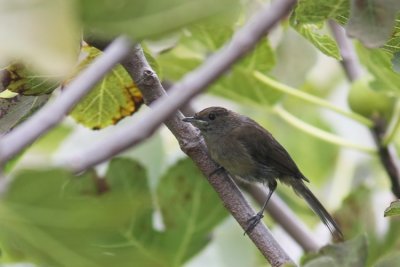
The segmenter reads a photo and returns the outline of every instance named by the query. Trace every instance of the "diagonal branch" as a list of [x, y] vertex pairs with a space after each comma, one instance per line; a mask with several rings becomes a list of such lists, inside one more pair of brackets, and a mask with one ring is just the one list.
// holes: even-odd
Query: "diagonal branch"
[[124, 37], [120, 37], [114, 41], [94, 63], [80, 74], [77, 78], [70, 83], [59, 97], [52, 102], [46, 105], [25, 122], [17, 127], [8, 134], [0, 138], [0, 169], [9, 160], [18, 153], [31, 144], [39, 137], [61, 122], [65, 116], [78, 102], [82, 98], [102, 79], [105, 74], [109, 71], [119, 62], [127, 56], [131, 46], [129, 40]]
[[[395, 163], [400, 161], [398, 161], [394, 148], [389, 145], [385, 144], [384, 139], [385, 133], [387, 130], [387, 124], [384, 118], [377, 116], [373, 119], [374, 125], [371, 129], [371, 133], [378, 148], [379, 153], [378, 153], [380, 160], [388, 175], [391, 181], [393, 194], [398, 198], [400, 198], [400, 170], [398, 164]], [[352, 82], [360, 78], [362, 73], [362, 69], [359, 62], [354, 48], [352, 44], [345, 34], [343, 28], [334, 22], [330, 20], [329, 25], [340, 48], [342, 57], [343, 58], [342, 65], [349, 80]]]

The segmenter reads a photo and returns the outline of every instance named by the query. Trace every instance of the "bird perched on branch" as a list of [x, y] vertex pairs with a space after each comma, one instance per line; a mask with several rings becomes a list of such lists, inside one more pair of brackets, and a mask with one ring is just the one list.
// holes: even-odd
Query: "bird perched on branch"
[[244, 233], [251, 232], [263, 217], [263, 213], [270, 198], [277, 186], [277, 180], [292, 187], [297, 194], [304, 198], [312, 209], [327, 227], [336, 240], [343, 240], [343, 235], [338, 225], [315, 196], [308, 188], [305, 183], [309, 181], [301, 172], [286, 150], [274, 138], [269, 132], [253, 120], [247, 117], [221, 107], [209, 107], [197, 113], [192, 117], [186, 117], [182, 121], [189, 122], [200, 130], [209, 151], [211, 158], [230, 174], [248, 182], [258, 182], [268, 185], [269, 191], [267, 198], [261, 210], [248, 221], [248, 226]]

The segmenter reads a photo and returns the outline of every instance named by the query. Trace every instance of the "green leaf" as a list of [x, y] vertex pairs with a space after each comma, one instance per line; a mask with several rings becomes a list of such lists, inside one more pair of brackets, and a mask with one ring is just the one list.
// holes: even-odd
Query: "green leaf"
[[150, 0], [145, 2], [137, 0], [119, 0], [110, 2], [104, 1], [100, 2], [95, 0], [85, 0], [78, 2], [85, 28], [100, 36], [111, 37], [121, 34], [126, 34], [134, 38], [136, 41], [148, 37], [158, 36], [181, 28], [195, 22], [207, 20], [211, 17], [217, 17], [222, 18], [238, 8], [238, 1], [224, 0], [219, 1], [209, 0], [198, 0], [192, 1], [178, 0], [166, 1]]
[[318, 49], [323, 53], [328, 56], [332, 57], [338, 60], [341, 60], [341, 57], [338, 45], [336, 43], [329, 35], [323, 34], [318, 33], [322, 26], [321, 24], [308, 24], [306, 23], [294, 25], [295, 24], [291, 23], [294, 28], [304, 37], [308, 40]]
[[357, 50], [360, 60], [365, 66], [368, 70], [370, 74], [374, 76], [374, 81], [370, 84], [373, 89], [378, 90], [384, 90], [390, 92], [399, 93], [400, 75], [392, 70], [391, 54], [388, 53], [380, 49], [369, 49], [365, 48], [360, 45], [357, 45]]
[[392, 253], [381, 258], [378, 262], [373, 265], [376, 267], [392, 267], [398, 265], [398, 264], [400, 261], [400, 254], [397, 252], [392, 252]]
[[169, 266], [180, 266], [187, 260], [201, 250], [208, 243], [210, 230], [214, 228], [227, 214], [217, 195], [211, 188], [203, 176], [194, 165], [192, 161], [187, 159], [179, 162], [167, 172], [167, 173], [162, 179], [157, 189], [158, 200], [163, 217], [166, 231], [162, 241], [165, 246], [165, 250], [169, 252], [167, 261]]
[[[142, 96], [128, 73], [121, 65], [117, 65], [114, 69], [103, 78], [88, 95], [79, 102], [70, 114], [76, 121], [87, 127], [94, 129], [100, 129], [115, 124], [122, 119], [136, 112], [143, 102]], [[102, 52], [94, 47], [87, 46], [83, 46], [82, 51], [87, 54], [86, 58], [81, 62], [78, 69], [80, 70], [86, 67], [93, 62], [94, 59], [99, 56]]]
[[385, 217], [389, 216], [393, 216], [400, 215], [400, 201], [398, 200], [394, 201], [393, 201], [388, 208], [384, 211], [384, 215]]
[[314, 46], [293, 29], [291, 28], [287, 28], [276, 50], [276, 65], [271, 72], [271, 76], [276, 78], [276, 80], [288, 85], [295, 87], [299, 87], [303, 85], [310, 70], [317, 63], [317, 52]]
[[49, 99], [50, 95], [30, 96], [18, 95], [12, 98], [0, 98], [0, 121], [1, 119], [0, 128], [0, 133], [6, 133], [18, 124], [30, 116], [37, 110], [43, 106]]
[[32, 151], [46, 154], [47, 155], [52, 153], [57, 150], [67, 136], [69, 136], [72, 131], [72, 128], [67, 125], [61, 124], [56, 127], [52, 129], [47, 133], [39, 138], [39, 139], [35, 141], [29, 149], [29, 152], [33, 152]]
[[1, 73], [0, 78], [2, 81], [6, 80], [8, 84], [6, 88], [10, 91], [23, 95], [30, 95], [34, 96], [51, 93], [54, 90], [60, 85], [60, 82], [55, 79], [36, 74], [26, 67], [20, 64], [11, 64], [4, 69]]
[[311, 42], [316, 48], [326, 55], [339, 60], [341, 59], [339, 48], [335, 41], [328, 35], [320, 32], [327, 19], [333, 19], [343, 24], [347, 21], [348, 13], [348, 0], [339, 0], [341, 1], [331, 0], [326, 1], [320, 0], [301, 0], [290, 18], [290, 25], [305, 38]]
[[110, 164], [105, 180], [97, 177], [92, 171], [77, 178], [63, 170], [55, 169], [44, 171], [25, 171], [16, 176], [0, 203], [0, 241], [4, 259], [10, 262], [32, 262], [39, 266], [80, 266], [91, 267], [114, 266], [129, 267], [135, 262], [135, 266], [180, 266], [191, 257], [199, 252], [209, 242], [209, 232], [227, 215], [217, 196], [190, 160], [181, 161], [169, 170], [160, 183], [157, 190], [159, 204], [164, 221], [165, 229], [157, 231], [153, 229], [152, 222], [153, 206], [145, 170], [138, 164], [133, 161], [125, 159], [115, 159]]
[[179, 46], [166, 53], [163, 53], [157, 57], [157, 61], [161, 68], [163, 75], [165, 79], [173, 81], [177, 81], [181, 79], [188, 72], [194, 69], [202, 63], [202, 57], [194, 57], [193, 55], [189, 55], [181, 52], [181, 49], [187, 49]]
[[296, 22], [301, 24], [306, 23], [319, 23], [323, 22], [328, 19], [334, 19], [342, 25], [346, 23], [349, 16], [349, 0], [303, 0], [299, 1], [295, 10], [295, 18]]
[[382, 49], [392, 54], [393, 54], [400, 51], [400, 15], [398, 15], [396, 20], [395, 23], [394, 29], [389, 39], [383, 47]]
[[217, 81], [215, 85], [210, 90], [210, 92], [216, 95], [222, 96], [240, 103], [263, 105], [270, 105], [279, 100], [282, 95], [280, 92], [267, 87], [259, 81], [254, 78], [252, 73], [255, 69], [264, 73], [268, 72], [272, 69], [275, 63], [275, 55], [267, 40], [262, 40], [254, 50], [235, 65], [231, 71]]
[[387, 40], [392, 34], [396, 16], [397, 13], [400, 8], [400, 2], [397, 0], [387, 0], [383, 1], [379, 0], [351, 0], [351, 15], [347, 25], [346, 30], [348, 35], [357, 38], [367, 47], [373, 48], [374, 47], [379, 47], [385, 44]]
[[342, 243], [334, 244], [329, 245], [322, 248], [318, 253], [313, 255], [309, 255], [303, 264], [304, 264], [304, 267], [316, 267], [320, 266], [333, 267], [343, 267], [366, 266], [368, 251], [368, 247], [366, 235], [362, 235], [355, 238]]
[[121, 266], [130, 266], [132, 262], [140, 252], [136, 250], [131, 250], [129, 255], [123, 248], [105, 248], [123, 238], [145, 213], [150, 218], [151, 208], [151, 201], [144, 170], [139, 166], [130, 161], [117, 160], [112, 162], [107, 176], [109, 184], [108, 190], [101, 189], [103, 182], [90, 173], [77, 178], [62, 170], [55, 169], [46, 171], [26, 171], [18, 175], [14, 180], [0, 204], [0, 213], [2, 218], [0, 236], [3, 251], [12, 261], [27, 261], [46, 266], [110, 266], [114, 264]]

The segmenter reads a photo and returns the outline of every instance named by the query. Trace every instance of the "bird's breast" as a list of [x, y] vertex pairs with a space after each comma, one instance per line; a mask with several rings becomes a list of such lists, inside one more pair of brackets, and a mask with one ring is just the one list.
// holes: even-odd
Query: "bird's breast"
[[206, 140], [206, 142], [211, 158], [215, 161], [221, 166], [225, 168], [230, 174], [240, 176], [246, 179], [255, 176], [257, 172], [257, 168], [256, 164], [249, 154], [244, 146], [239, 142], [227, 138], [223, 138], [216, 142], [211, 142]]

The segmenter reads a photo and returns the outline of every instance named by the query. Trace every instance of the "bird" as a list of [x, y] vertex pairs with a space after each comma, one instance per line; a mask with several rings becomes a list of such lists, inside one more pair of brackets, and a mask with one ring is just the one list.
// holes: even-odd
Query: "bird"
[[277, 181], [292, 187], [296, 194], [302, 197], [321, 220], [327, 227], [335, 240], [343, 240], [343, 235], [338, 225], [321, 203], [305, 184], [310, 181], [305, 177], [289, 154], [281, 144], [273, 137], [271, 133], [249, 117], [240, 114], [222, 107], [208, 107], [197, 113], [192, 117], [185, 117], [182, 121], [190, 123], [195, 127], [199, 129], [207, 147], [210, 157], [220, 166], [211, 175], [222, 169], [226, 171], [232, 176], [234, 176], [246, 182], [257, 182], [268, 186], [269, 192], [265, 201], [260, 211], [248, 220], [248, 225], [244, 233], [250, 233], [263, 217], [264, 211], [272, 195], [277, 187]]

